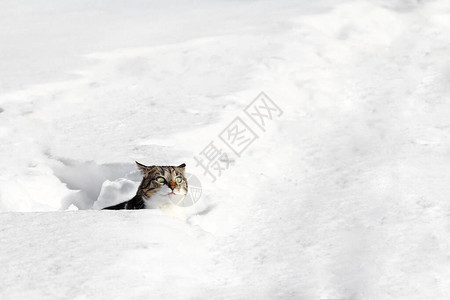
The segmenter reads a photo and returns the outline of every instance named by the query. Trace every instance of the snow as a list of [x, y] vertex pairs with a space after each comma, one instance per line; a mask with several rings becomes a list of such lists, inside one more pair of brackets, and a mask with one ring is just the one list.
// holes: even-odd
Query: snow
[[[181, 221], [175, 221], [153, 211], [148, 210], [141, 212], [129, 212], [122, 214], [105, 212], [100, 218], [97, 211], [56, 212], [1, 214], [6, 226], [2, 228], [2, 245], [11, 245], [1, 249], [1, 267], [2, 299], [17, 299], [28, 297], [35, 299], [127, 299], [160, 298], [185, 299], [182, 291], [188, 287], [191, 298], [203, 290], [202, 286], [214, 283], [214, 278], [205, 277], [213, 259], [204, 246], [208, 244], [208, 237], [202, 237], [203, 233]], [[23, 227], [14, 226], [15, 222], [25, 224], [27, 235], [23, 235]], [[198, 243], [200, 237], [205, 243]], [[37, 239], [32, 236], [42, 236]]]
[[[120, 2], [3, 0], [0, 6], [0, 271], [0, 299], [438, 299], [446, 299], [450, 296], [449, 221], [449, 173], [450, 102], [446, 100], [449, 91], [450, 5], [445, 1], [382, 0], [264, 1], [138, 1]], [[201, 201], [185, 208], [188, 219], [183, 221], [156, 210], [130, 211], [102, 211], [98, 209], [133, 197], [141, 177], [134, 163], [176, 165], [183, 163], [202, 183]], [[238, 116], [259, 136], [239, 157], [229, 149], [218, 136]], [[229, 155], [230, 166], [214, 182], [194, 160], [211, 141]], [[275, 115], [263, 132], [243, 111], [263, 91], [284, 113]]]

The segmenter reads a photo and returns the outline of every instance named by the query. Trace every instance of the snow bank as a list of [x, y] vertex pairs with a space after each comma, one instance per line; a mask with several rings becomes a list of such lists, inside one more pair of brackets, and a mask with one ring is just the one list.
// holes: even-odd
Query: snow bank
[[[204, 238], [204, 243], [199, 243], [198, 238], [202, 239], [203, 232], [176, 219], [166, 217], [155, 211], [145, 211], [135, 212], [107, 212], [83, 211], [59, 213], [1, 213], [1, 238], [0, 260], [3, 269], [0, 273], [1, 295], [3, 299], [23, 299], [29, 297], [36, 299], [160, 299], [164, 298], [177, 299], [186, 299], [186, 294], [199, 299], [206, 297], [204, 286], [211, 286], [217, 279], [213, 274], [213, 261], [209, 252], [208, 239]], [[21, 228], [27, 228], [24, 233]]]

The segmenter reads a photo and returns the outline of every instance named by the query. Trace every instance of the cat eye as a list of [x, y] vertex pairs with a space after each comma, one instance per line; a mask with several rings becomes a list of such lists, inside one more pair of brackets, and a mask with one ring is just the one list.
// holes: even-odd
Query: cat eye
[[175, 180], [176, 183], [181, 183], [182, 182], [182, 178], [181, 177], [177, 177]]
[[158, 183], [164, 183], [165, 181], [166, 180], [162, 177], [157, 177], [156, 180]]

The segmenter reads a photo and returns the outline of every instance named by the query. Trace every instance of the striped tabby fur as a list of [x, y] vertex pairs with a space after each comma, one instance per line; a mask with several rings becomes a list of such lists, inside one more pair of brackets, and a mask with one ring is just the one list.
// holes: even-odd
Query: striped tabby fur
[[156, 208], [163, 208], [172, 205], [172, 202], [178, 203], [170, 200], [182, 199], [188, 192], [188, 184], [184, 174], [185, 168], [185, 164], [181, 164], [180, 166], [146, 166], [137, 162], [136, 161], [137, 166], [143, 171], [143, 179], [139, 187], [135, 196], [131, 199], [113, 206], [106, 207], [105, 210], [119, 210], [126, 209], [131, 210], [135, 209]]

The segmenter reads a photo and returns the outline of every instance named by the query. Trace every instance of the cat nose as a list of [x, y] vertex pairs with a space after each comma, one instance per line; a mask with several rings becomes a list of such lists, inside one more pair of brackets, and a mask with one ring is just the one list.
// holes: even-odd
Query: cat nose
[[176, 185], [175, 182], [171, 181], [170, 181], [169, 185], [170, 183], [170, 187], [173, 191]]

